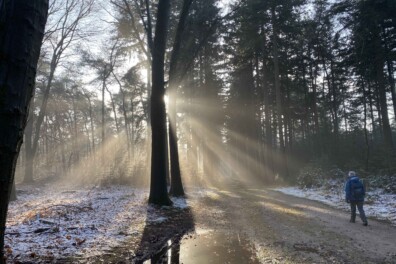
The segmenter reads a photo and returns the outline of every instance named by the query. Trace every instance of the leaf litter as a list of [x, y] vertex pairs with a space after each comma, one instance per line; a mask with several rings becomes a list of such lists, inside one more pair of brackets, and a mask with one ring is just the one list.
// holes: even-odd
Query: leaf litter
[[[161, 215], [160, 211], [153, 208], [147, 204], [147, 190], [123, 186], [80, 188], [69, 189], [65, 187], [56, 189], [46, 187], [38, 188], [24, 187], [18, 194], [18, 200], [10, 203], [8, 213], [5, 238], [5, 251], [8, 262], [45, 262], [78, 257], [89, 258], [100, 255], [118, 246], [122, 245], [125, 240], [131, 237], [138, 239], [142, 235], [146, 222], [155, 224], [167, 221], [166, 215]], [[176, 208], [183, 208], [183, 201], [176, 201]]]

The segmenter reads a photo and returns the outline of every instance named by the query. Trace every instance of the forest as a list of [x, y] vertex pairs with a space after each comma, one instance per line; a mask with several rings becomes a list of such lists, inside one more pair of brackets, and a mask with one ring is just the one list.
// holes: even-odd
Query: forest
[[[396, 255], [394, 238], [396, 217], [396, 0], [44, 0], [0, 0], [0, 263], [310, 263], [394, 263]], [[349, 171], [355, 171], [363, 180], [366, 191], [365, 209], [369, 217], [369, 226], [361, 232], [362, 226], [348, 227], [349, 205], [345, 203], [344, 184]], [[371, 241], [382, 244], [381, 251], [372, 244], [361, 247], [347, 243], [352, 240]], [[343, 234], [349, 229], [357, 231], [350, 235]]]

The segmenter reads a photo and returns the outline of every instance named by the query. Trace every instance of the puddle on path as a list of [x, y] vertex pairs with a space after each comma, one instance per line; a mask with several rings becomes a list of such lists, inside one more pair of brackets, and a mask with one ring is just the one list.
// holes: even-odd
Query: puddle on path
[[192, 236], [187, 235], [180, 241], [168, 241], [168, 246], [151, 258], [143, 263], [148, 264], [160, 263], [175, 264], [183, 263], [187, 264], [218, 263], [227, 263], [231, 264], [250, 263], [254, 264], [259, 262], [256, 257], [254, 248], [248, 240], [237, 234], [229, 234], [217, 232], [211, 232]]

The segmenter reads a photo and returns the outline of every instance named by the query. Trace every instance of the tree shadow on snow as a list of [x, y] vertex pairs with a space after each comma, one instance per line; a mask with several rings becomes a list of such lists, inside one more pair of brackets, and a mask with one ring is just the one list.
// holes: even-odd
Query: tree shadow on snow
[[[156, 207], [150, 206], [147, 211], [147, 216], [145, 226], [139, 246], [133, 259], [133, 263], [142, 263], [147, 260], [149, 260], [153, 263], [171, 263], [175, 264], [179, 263], [179, 258], [180, 242], [184, 235], [188, 233], [193, 232], [195, 227], [193, 214], [189, 207], [183, 209], [172, 207]], [[166, 221], [162, 221], [160, 221], [166, 217]]]

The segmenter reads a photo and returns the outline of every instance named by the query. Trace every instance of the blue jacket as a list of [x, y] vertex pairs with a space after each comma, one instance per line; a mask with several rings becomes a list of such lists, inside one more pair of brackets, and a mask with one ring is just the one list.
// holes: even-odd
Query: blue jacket
[[[355, 202], [363, 202], [364, 200], [365, 193], [365, 189], [364, 185], [357, 176], [351, 176], [353, 177], [348, 177], [348, 179], [346, 182], [345, 187], [345, 191], [346, 197], [345, 195], [346, 200], [352, 201]], [[355, 196], [357, 195], [354, 196], [352, 191], [352, 187], [354, 184], [358, 184], [360, 182], [362, 185], [362, 191], [359, 195]]]

